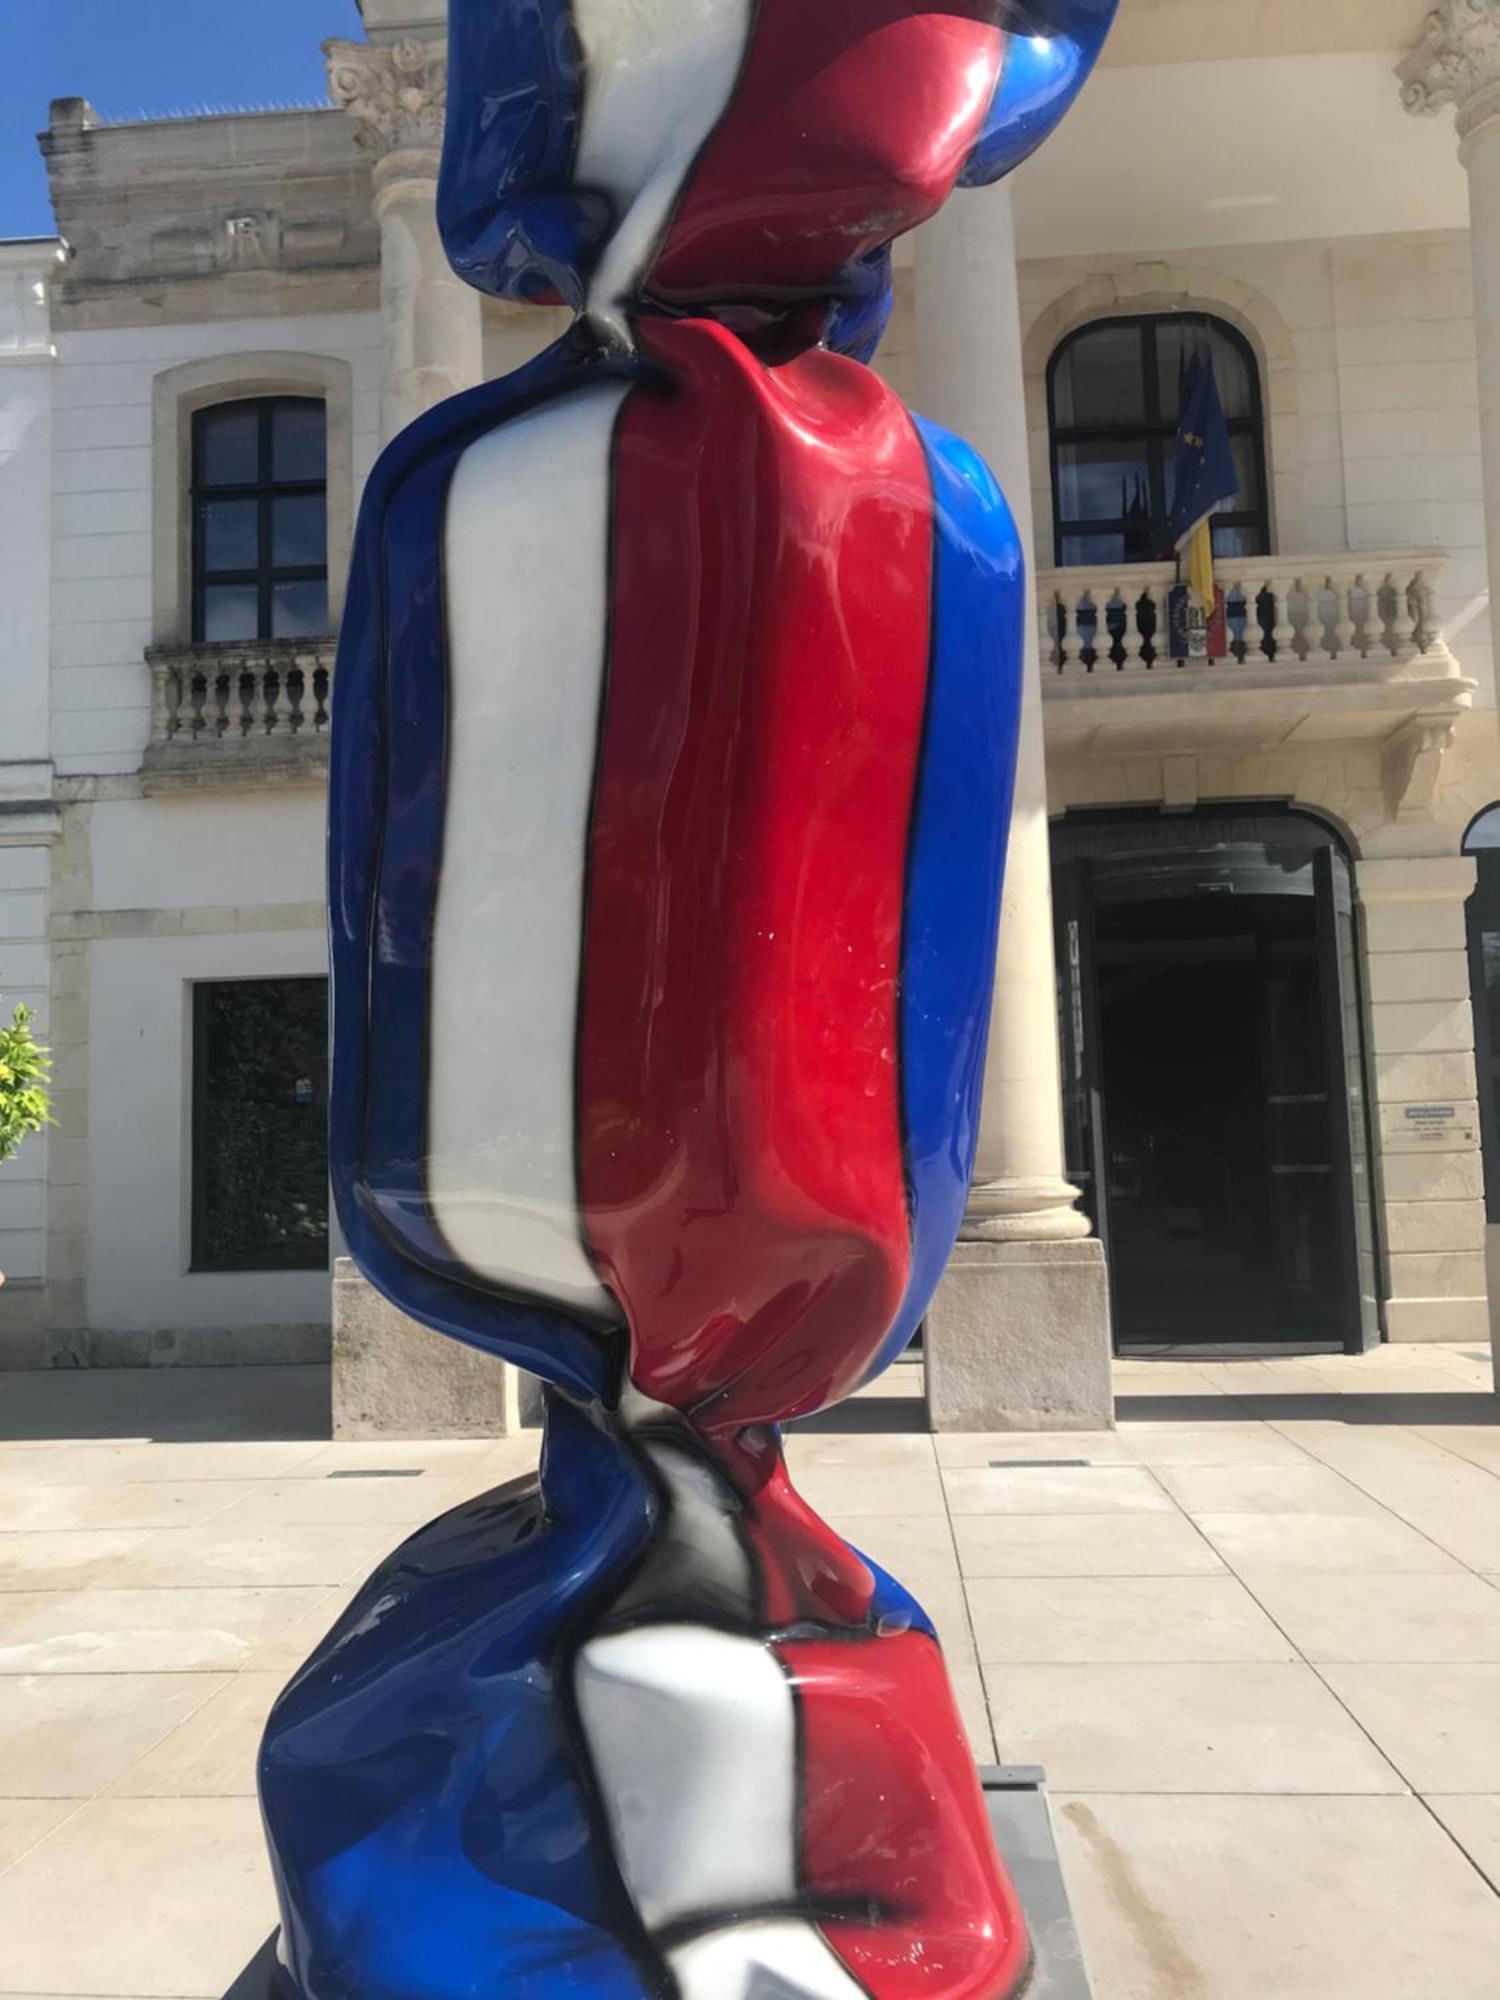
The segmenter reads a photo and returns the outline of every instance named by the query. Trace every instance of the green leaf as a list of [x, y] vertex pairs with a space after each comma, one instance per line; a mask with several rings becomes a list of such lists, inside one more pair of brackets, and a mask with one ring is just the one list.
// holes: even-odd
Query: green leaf
[[14, 1157], [25, 1138], [52, 1124], [48, 1091], [51, 1072], [50, 1051], [36, 1042], [30, 1028], [34, 1016], [25, 1005], [16, 1006], [10, 1026], [0, 1026], [0, 1165]]

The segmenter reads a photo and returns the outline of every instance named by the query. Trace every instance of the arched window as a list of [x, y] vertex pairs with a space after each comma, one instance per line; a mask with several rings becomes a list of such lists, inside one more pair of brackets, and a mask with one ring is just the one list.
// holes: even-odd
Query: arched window
[[193, 418], [192, 459], [193, 639], [201, 641], [268, 640], [322, 636], [329, 632], [327, 493], [327, 422], [324, 402], [310, 397], [277, 396], [237, 400], [197, 410]]
[[1260, 555], [1270, 551], [1262, 390], [1254, 354], [1244, 337], [1225, 322], [1203, 314], [1137, 316], [1096, 321], [1067, 336], [1051, 359], [1048, 381], [1056, 561], [1063, 566], [1161, 560], [1170, 555], [1166, 539], [1183, 367], [1191, 353], [1205, 347], [1211, 352], [1241, 480], [1235, 506], [1214, 518], [1215, 551], [1225, 557]]
[[1467, 830], [1463, 851], [1477, 860], [1477, 884], [1467, 910], [1471, 997], [1473, 1007], [1481, 1134], [1489, 1221], [1500, 1224], [1500, 808], [1497, 804], [1479, 815]]

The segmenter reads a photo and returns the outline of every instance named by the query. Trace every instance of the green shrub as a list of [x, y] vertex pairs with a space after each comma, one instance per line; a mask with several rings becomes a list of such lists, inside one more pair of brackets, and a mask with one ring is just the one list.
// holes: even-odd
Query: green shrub
[[26, 1137], [53, 1122], [50, 1116], [48, 1089], [50, 1062], [48, 1051], [36, 1043], [31, 1031], [32, 1013], [24, 1006], [17, 1006], [10, 1026], [0, 1025], [0, 1165], [13, 1157]]

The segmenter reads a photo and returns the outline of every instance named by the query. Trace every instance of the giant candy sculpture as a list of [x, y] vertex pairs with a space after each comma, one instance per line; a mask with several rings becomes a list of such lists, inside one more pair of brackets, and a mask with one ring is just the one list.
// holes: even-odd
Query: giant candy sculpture
[[284, 1918], [280, 1980], [295, 2000], [1011, 2000], [1028, 1974], [1026, 1926], [998, 1861], [931, 1623], [913, 1598], [818, 1519], [788, 1483], [777, 1426], [848, 1397], [908, 1344], [954, 1242], [972, 1167], [1018, 704], [1022, 554], [995, 482], [968, 446], [914, 417], [866, 366], [889, 309], [889, 242], [966, 184], [1009, 172], [1059, 119], [1099, 52], [1114, 0], [451, 0], [449, 123], [439, 213], [454, 266], [483, 291], [575, 308], [574, 330], [527, 368], [433, 410], [386, 451], [366, 491], [336, 680], [331, 871], [335, 979], [334, 1176], [346, 1237], [369, 1278], [411, 1315], [532, 1370], [549, 1385], [541, 1479], [475, 1500], [414, 1536], [382, 1567], [277, 1703], [260, 1775]]

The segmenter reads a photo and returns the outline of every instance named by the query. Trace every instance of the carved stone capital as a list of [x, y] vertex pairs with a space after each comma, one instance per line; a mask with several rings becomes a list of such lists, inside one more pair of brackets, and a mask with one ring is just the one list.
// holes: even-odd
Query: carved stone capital
[[1431, 116], [1450, 104], [1458, 110], [1460, 139], [1467, 139], [1500, 111], [1500, 0], [1443, 0], [1427, 14], [1419, 42], [1397, 68], [1404, 106], [1417, 115]]
[[383, 45], [334, 39], [323, 43], [331, 97], [354, 121], [358, 145], [379, 159], [397, 151], [434, 153], [441, 147], [446, 106], [447, 68], [446, 48], [442, 41], [406, 39]]

